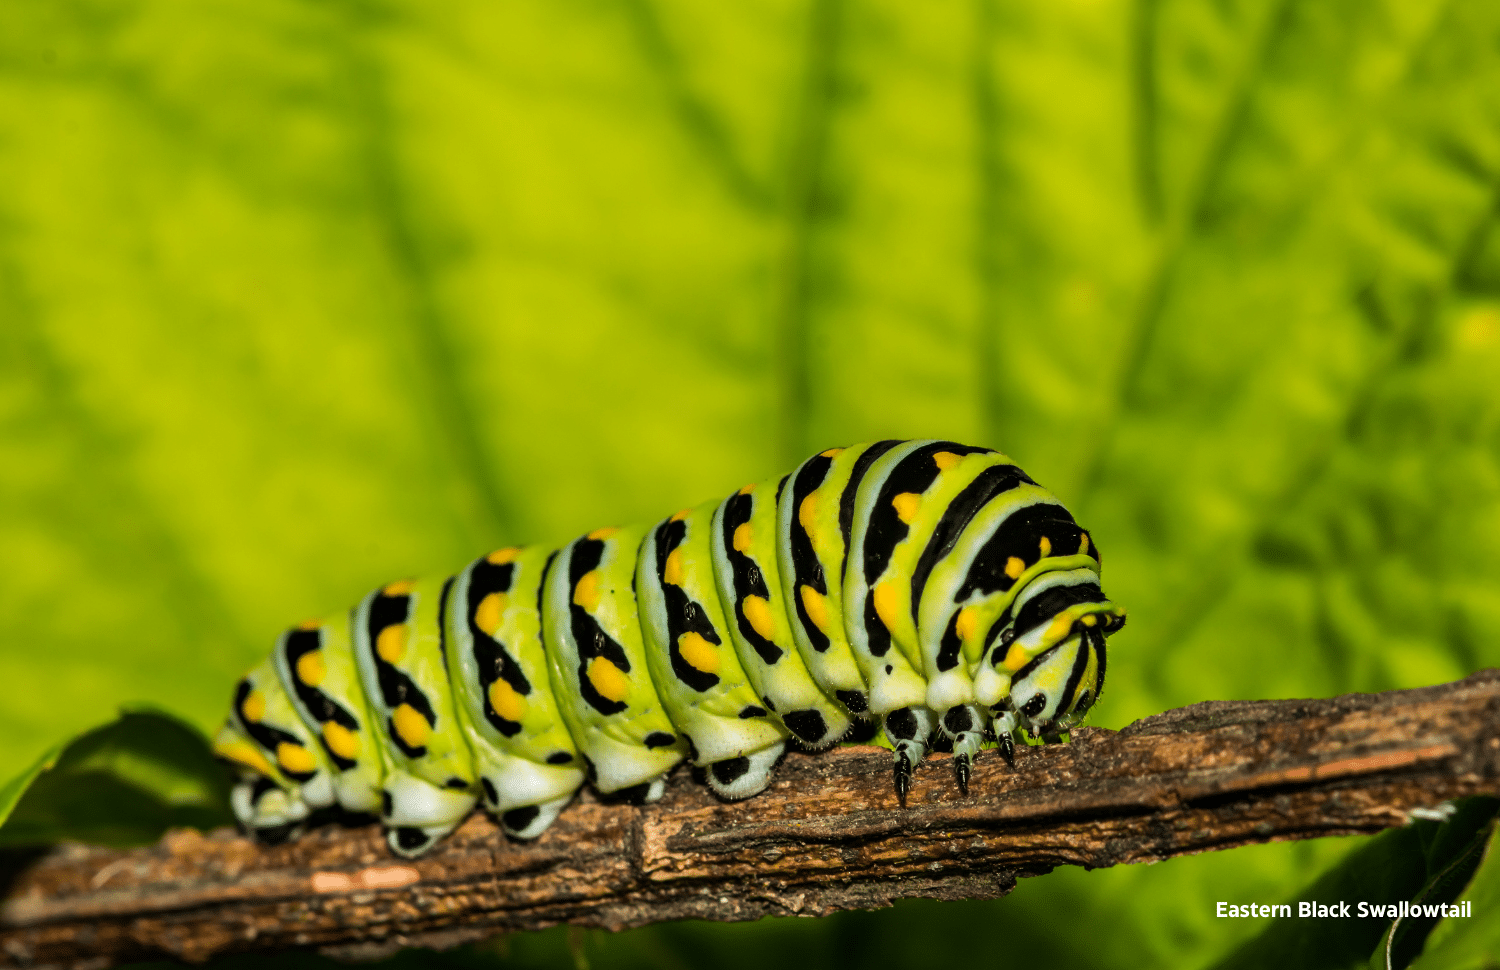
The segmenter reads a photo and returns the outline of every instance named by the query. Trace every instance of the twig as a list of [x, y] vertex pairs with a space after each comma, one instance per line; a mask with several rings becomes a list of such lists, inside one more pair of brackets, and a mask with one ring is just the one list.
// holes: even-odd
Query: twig
[[908, 896], [948, 899], [1004, 896], [1020, 878], [1061, 865], [1104, 867], [1269, 841], [1370, 832], [1407, 823], [1411, 812], [1467, 795], [1500, 793], [1500, 670], [1487, 670], [1448, 686], [1319, 700], [1201, 703], [1140, 721], [1119, 732], [1084, 728], [1069, 745], [1021, 749], [1014, 770], [990, 753], [976, 763], [968, 797], [960, 796], [944, 756], [923, 762], [905, 809], [894, 798], [889, 751], [862, 747], [786, 759], [768, 793], [728, 805], [679, 772], [661, 803], [644, 808], [604, 803], [586, 793], [534, 844], [508, 843], [491, 820], [477, 813], [432, 854], [411, 864], [390, 856], [376, 828], [324, 828], [286, 846], [263, 848], [232, 832], [175, 831], [153, 847], [126, 852], [67, 845], [44, 854], [13, 879], [0, 905], [0, 957], [16, 965], [94, 967], [166, 955], [194, 962], [231, 951], [310, 947], [344, 957], [374, 957], [404, 946], [444, 947], [501, 933], [569, 923], [618, 929], [683, 918], [732, 920], [877, 907]]

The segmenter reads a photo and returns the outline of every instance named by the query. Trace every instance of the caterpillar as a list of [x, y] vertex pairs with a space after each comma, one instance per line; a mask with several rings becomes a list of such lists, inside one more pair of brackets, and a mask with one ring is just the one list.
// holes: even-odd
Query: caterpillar
[[916, 766], [934, 745], [951, 751], [957, 786], [966, 795], [973, 759], [991, 746], [1013, 765], [1016, 738], [1058, 742], [1098, 700], [1106, 672], [1106, 637], [1123, 627], [1126, 614], [1102, 594], [1098, 545], [1055, 498], [1000, 452], [941, 440], [882, 441], [822, 451], [782, 478], [768, 480], [645, 526], [597, 529], [556, 550], [539, 546], [504, 548], [475, 560], [455, 576], [396, 581], [371, 592], [353, 610], [300, 624], [280, 635], [270, 657], [239, 681], [213, 750], [238, 773], [230, 802], [241, 825], [265, 842], [289, 839], [323, 808], [380, 816], [392, 852], [409, 858], [423, 854], [461, 822], [481, 799], [510, 838], [536, 839], [587, 780], [601, 793], [648, 803], [661, 798], [668, 772], [688, 759], [721, 798], [742, 800], [764, 790], [788, 745], [812, 752], [877, 734], [894, 755], [894, 787], [903, 804]]

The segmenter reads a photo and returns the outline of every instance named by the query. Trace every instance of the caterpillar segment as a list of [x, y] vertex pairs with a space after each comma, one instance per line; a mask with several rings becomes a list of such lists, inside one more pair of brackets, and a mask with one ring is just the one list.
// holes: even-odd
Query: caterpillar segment
[[446, 618], [450, 683], [464, 687], [456, 692], [458, 718], [472, 754], [485, 805], [512, 838], [533, 839], [550, 825], [585, 780], [584, 761], [562, 717], [542, 636], [542, 590], [551, 551], [543, 547], [504, 548], [472, 562], [455, 579]]
[[238, 817], [267, 843], [278, 843], [299, 834], [311, 812], [334, 805], [335, 797], [330, 768], [305, 725], [298, 716], [269, 658], [247, 674], [236, 685], [229, 716], [214, 741], [215, 752], [235, 768], [241, 777], [231, 792], [231, 804]]
[[915, 608], [924, 593], [927, 550], [940, 551], [946, 535], [957, 534], [965, 523], [964, 512], [973, 508], [973, 500], [955, 501], [985, 470], [1010, 463], [992, 451], [940, 442], [906, 442], [889, 450], [872, 465], [857, 490], [850, 546], [851, 568], [845, 570], [845, 596], [850, 614], [859, 618], [852, 633], [855, 650], [872, 682], [871, 711], [885, 717], [886, 734], [896, 748], [895, 785], [903, 797], [910, 783], [911, 768], [925, 757], [928, 737], [939, 731], [953, 745], [955, 769], [962, 789], [966, 790], [968, 766], [980, 748], [983, 730], [978, 720], [948, 710], [968, 700], [959, 696], [937, 708], [928, 703], [929, 680], [940, 671], [927, 663], [918, 640]]
[[787, 478], [747, 486], [727, 498], [715, 509], [711, 532], [714, 575], [729, 631], [754, 692], [759, 696], [766, 710], [776, 715], [799, 746], [814, 752], [831, 746], [848, 735], [856, 720], [846, 706], [818, 683], [794, 640], [778, 555], [779, 504]]
[[778, 563], [781, 573], [788, 621], [799, 651], [814, 680], [856, 717], [870, 720], [867, 682], [854, 655], [844, 621], [843, 584], [849, 534], [853, 523], [855, 496], [860, 482], [871, 463], [900, 442], [889, 440], [827, 450], [806, 460], [790, 477], [778, 500]]
[[420, 856], [482, 801], [512, 839], [540, 836], [587, 780], [601, 793], [644, 803], [661, 798], [668, 773], [688, 759], [721, 798], [747, 798], [765, 789], [788, 745], [812, 752], [874, 735], [893, 750], [894, 789], [904, 803], [916, 767], [934, 746], [951, 751], [956, 784], [966, 794], [973, 761], [990, 746], [1013, 764], [1016, 736], [1060, 742], [1098, 700], [1106, 669], [1106, 638], [1124, 626], [1125, 613], [1102, 592], [1098, 546], [1053, 496], [1001, 453], [944, 441], [885, 441], [821, 451], [790, 472], [644, 526], [596, 530], [555, 551], [540, 546], [504, 548], [472, 562], [454, 577], [395, 582], [373, 592], [347, 615], [306, 623], [280, 636], [270, 658], [241, 680], [214, 749], [240, 773], [232, 803], [242, 823], [267, 842], [290, 837], [325, 807], [380, 815], [395, 853]]
[[379, 759], [361, 755], [370, 747], [368, 711], [351, 647], [348, 613], [321, 620], [310, 621], [279, 636], [271, 657], [277, 679], [304, 726], [315, 732], [316, 744], [330, 769], [336, 802], [344, 809], [355, 814], [377, 814], [380, 809], [382, 772]]
[[713, 524], [717, 501], [675, 514], [650, 530], [642, 544], [636, 576], [650, 669], [671, 718], [688, 741], [694, 765], [704, 769], [707, 782], [722, 797], [738, 800], [760, 792], [770, 781], [771, 768], [783, 752], [788, 730], [764, 706], [752, 687], [730, 634], [713, 569]]
[[647, 527], [597, 529], [565, 547], [549, 566], [543, 594], [544, 637], [563, 720], [584, 758], [588, 776], [598, 791], [646, 803], [657, 801], [663, 794], [666, 774], [686, 755], [687, 744], [668, 714], [650, 673], [635, 591], [638, 555]]
[[382, 761], [381, 814], [392, 850], [404, 855], [420, 855], [459, 824], [475, 806], [477, 781], [472, 755], [458, 725], [455, 703], [446, 668], [443, 616], [454, 580], [430, 578], [394, 582], [368, 594], [352, 614], [353, 652], [376, 735], [382, 740], [377, 749]]

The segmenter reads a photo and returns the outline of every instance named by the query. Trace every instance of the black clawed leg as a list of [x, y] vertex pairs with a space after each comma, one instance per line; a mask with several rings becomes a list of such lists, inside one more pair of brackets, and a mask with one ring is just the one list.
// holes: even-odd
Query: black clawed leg
[[959, 754], [954, 757], [954, 767], [956, 779], [962, 794], [966, 796], [968, 792], [968, 782], [970, 777], [971, 763], [969, 755], [965, 754]]
[[1001, 755], [1010, 767], [1014, 768], [1015, 764], [1015, 749], [1013, 739], [1008, 733], [1001, 736], [998, 743]]
[[912, 767], [907, 754], [903, 751], [898, 754], [894, 770], [894, 785], [901, 806], [905, 808], [906, 796], [911, 786], [912, 774]]

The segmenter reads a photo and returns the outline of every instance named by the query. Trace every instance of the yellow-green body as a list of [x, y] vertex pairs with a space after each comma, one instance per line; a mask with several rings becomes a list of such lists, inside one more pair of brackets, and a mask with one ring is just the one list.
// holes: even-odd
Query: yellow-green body
[[959, 786], [990, 737], [1013, 758], [1013, 733], [1058, 739], [1087, 713], [1103, 687], [1106, 637], [1123, 626], [1124, 613], [1102, 595], [1098, 548], [1060, 503], [999, 452], [942, 441], [878, 441], [820, 452], [783, 478], [771, 479], [680, 512], [652, 526], [596, 530], [558, 549], [511, 546], [475, 560], [455, 576], [392, 583], [367, 595], [350, 614], [303, 625], [282, 635], [271, 658], [243, 679], [215, 749], [242, 773], [233, 804], [244, 824], [269, 837], [292, 831], [323, 806], [381, 814], [394, 852], [418, 856], [461, 821], [481, 797], [511, 838], [539, 838], [586, 779], [604, 794], [648, 802], [661, 797], [667, 774], [689, 757], [724, 799], [750, 797], [765, 788], [788, 743], [810, 751], [875, 732], [894, 751], [896, 792], [904, 798], [915, 766], [933, 743], [949, 746]]

